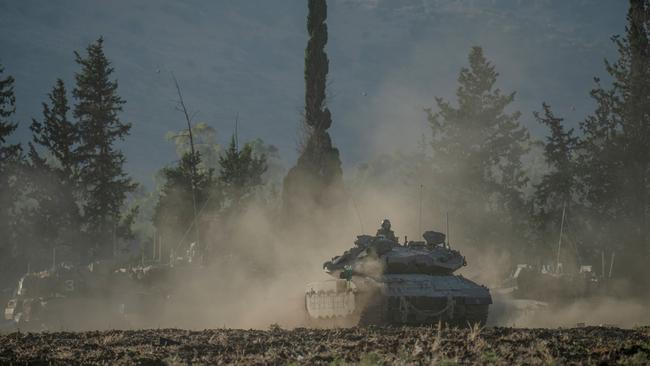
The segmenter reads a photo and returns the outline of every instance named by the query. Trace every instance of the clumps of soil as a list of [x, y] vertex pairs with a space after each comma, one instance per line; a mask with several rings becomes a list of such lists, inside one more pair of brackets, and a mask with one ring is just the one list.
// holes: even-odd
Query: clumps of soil
[[607, 327], [586, 327], [566, 329], [544, 329], [482, 328], [452, 329], [441, 327], [407, 327], [328, 329], [304, 329], [285, 330], [273, 325], [269, 330], [252, 330], [220, 329], [197, 331], [173, 329], [82, 332], [26, 333], [13, 333], [0, 336], [0, 364], [34, 364], [57, 365], [82, 364], [141, 365], [214, 364], [262, 365], [347, 365], [352, 364], [375, 365], [470, 364], [639, 364], [650, 364], [650, 327], [630, 329]]

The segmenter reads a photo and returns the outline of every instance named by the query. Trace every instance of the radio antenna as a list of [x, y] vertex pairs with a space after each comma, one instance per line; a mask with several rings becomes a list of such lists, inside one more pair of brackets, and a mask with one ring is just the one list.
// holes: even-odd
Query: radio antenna
[[617, 252], [613, 251], [612, 252], [611, 259], [610, 263], [609, 274], [608, 278], [612, 279], [612, 273], [614, 264], [615, 254]]
[[558, 243], [558, 247], [556, 265], [556, 272], [559, 272], [560, 260], [560, 256], [562, 241], [562, 237], [565, 218], [566, 202], [565, 202], [563, 206], [562, 216], [561, 223], [559, 239]]
[[350, 194], [350, 201], [351, 201], [356, 214], [358, 218], [361, 229], [361, 232], [365, 234], [366, 233], [364, 227], [361, 215], [356, 204], [356, 202], [352, 196]]
[[424, 185], [420, 184], [419, 189], [419, 208], [418, 227], [418, 231], [420, 235], [422, 234], [422, 230], [421, 226], [422, 220], [422, 211], [423, 191], [423, 186]]
[[447, 211], [446, 216], [446, 230], [447, 246], [450, 250], [451, 249], [450, 242], [449, 222], [449, 215]]
[[239, 118], [239, 114], [238, 111], [235, 117], [235, 125], [234, 132], [235, 146], [238, 151], [239, 151], [238, 136], [238, 130]]

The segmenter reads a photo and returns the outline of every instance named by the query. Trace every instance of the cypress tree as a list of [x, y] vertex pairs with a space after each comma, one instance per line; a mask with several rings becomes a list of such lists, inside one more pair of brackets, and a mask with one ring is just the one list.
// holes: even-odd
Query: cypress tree
[[338, 201], [343, 190], [341, 162], [338, 149], [334, 147], [328, 131], [332, 123], [332, 117], [326, 103], [326, 87], [329, 62], [325, 49], [328, 40], [327, 25], [327, 5], [325, 0], [309, 0], [307, 26], [309, 39], [305, 54], [305, 67], [304, 71], [305, 87], [305, 107], [303, 128], [305, 133], [302, 149], [296, 165], [289, 171], [285, 179], [283, 197], [285, 212], [292, 212], [301, 211], [306, 208], [321, 207], [330, 207]]
[[99, 39], [87, 47], [85, 57], [75, 51], [76, 61], [82, 70], [75, 74], [76, 86], [72, 93], [75, 98], [74, 115], [77, 121], [79, 136], [79, 145], [75, 152], [81, 162], [80, 180], [85, 192], [83, 212], [86, 229], [95, 243], [95, 249], [100, 250], [100, 254], [106, 255], [110, 253], [111, 243], [117, 233], [124, 230], [118, 230], [120, 223], [120, 215], [128, 193], [134, 191], [137, 185], [127, 175], [123, 169], [125, 158], [122, 152], [114, 146], [117, 141], [122, 140], [129, 134], [131, 124], [120, 121], [119, 114], [125, 101], [117, 94], [118, 82], [110, 79], [114, 69], [104, 53], [103, 46], [103, 38]]

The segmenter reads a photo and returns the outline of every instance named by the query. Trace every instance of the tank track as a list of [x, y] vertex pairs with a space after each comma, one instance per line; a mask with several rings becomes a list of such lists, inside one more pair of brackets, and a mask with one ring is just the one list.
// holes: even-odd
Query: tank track
[[488, 311], [489, 305], [465, 305], [465, 315], [464, 317], [465, 323], [471, 325], [478, 324], [481, 326], [485, 326], [488, 318]]
[[429, 316], [424, 319], [412, 316], [397, 305], [400, 301], [400, 298], [384, 299], [380, 301], [372, 302], [363, 309], [360, 313], [358, 326], [383, 325], [431, 325], [441, 323], [461, 327], [473, 326], [477, 324], [480, 326], [486, 326], [489, 305], [459, 304], [453, 310], [445, 307], [428, 312]]

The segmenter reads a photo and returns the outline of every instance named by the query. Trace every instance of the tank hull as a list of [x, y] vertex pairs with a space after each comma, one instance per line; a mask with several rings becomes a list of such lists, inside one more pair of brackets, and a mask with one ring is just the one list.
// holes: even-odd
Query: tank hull
[[461, 276], [451, 275], [399, 274], [386, 274], [378, 277], [354, 277], [349, 281], [342, 279], [312, 283], [308, 285], [305, 297], [305, 307], [310, 321], [325, 325], [424, 325], [442, 322], [452, 325], [464, 326], [476, 324], [484, 325], [487, 319], [488, 309], [492, 299], [488, 289]]

